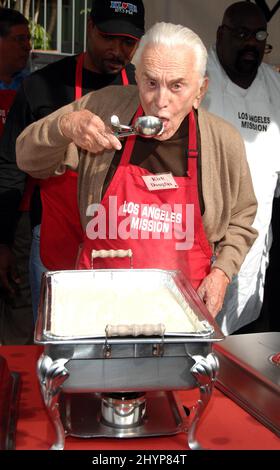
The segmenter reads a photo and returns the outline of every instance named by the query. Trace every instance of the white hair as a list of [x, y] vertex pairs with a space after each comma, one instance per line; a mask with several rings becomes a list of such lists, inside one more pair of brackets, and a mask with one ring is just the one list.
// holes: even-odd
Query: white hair
[[133, 62], [137, 68], [141, 61], [143, 52], [146, 46], [151, 45], [163, 45], [173, 49], [177, 48], [179, 46], [185, 46], [190, 48], [195, 52], [197, 70], [203, 79], [205, 75], [207, 60], [207, 51], [200, 37], [190, 29], [181, 25], [177, 25], [170, 23], [160, 22], [153, 25], [142, 37], [133, 58]]

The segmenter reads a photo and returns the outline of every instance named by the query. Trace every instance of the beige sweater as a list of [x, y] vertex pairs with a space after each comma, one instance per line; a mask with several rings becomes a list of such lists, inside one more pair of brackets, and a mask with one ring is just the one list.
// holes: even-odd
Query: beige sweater
[[[215, 266], [223, 270], [230, 279], [238, 272], [243, 261], [257, 234], [251, 225], [254, 220], [257, 206], [249, 170], [246, 159], [244, 144], [240, 135], [230, 124], [200, 108], [198, 118], [201, 139], [202, 179], [202, 188], [205, 207], [203, 222], [206, 234], [217, 255]], [[103, 184], [114, 153], [107, 151], [100, 155], [93, 155], [78, 148], [61, 133], [59, 125], [60, 117], [65, 113], [86, 108], [92, 111], [109, 124], [111, 115], [117, 114], [123, 123], [129, 123], [139, 104], [137, 86], [119, 87], [113, 86], [86, 95], [80, 100], [64, 107], [26, 128], [17, 140], [17, 163], [21, 169], [36, 178], [46, 178], [60, 171], [66, 166], [79, 171], [79, 203], [81, 219], [84, 229], [88, 221], [86, 214], [87, 207], [91, 204], [100, 202]]]

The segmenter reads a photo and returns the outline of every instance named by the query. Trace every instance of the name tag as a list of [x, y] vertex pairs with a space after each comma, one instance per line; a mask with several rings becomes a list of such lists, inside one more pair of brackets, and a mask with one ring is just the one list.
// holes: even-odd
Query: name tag
[[178, 188], [178, 185], [175, 180], [172, 174], [170, 173], [162, 173], [164, 174], [148, 175], [142, 176], [143, 179], [146, 186], [150, 191], [163, 190], [174, 189]]

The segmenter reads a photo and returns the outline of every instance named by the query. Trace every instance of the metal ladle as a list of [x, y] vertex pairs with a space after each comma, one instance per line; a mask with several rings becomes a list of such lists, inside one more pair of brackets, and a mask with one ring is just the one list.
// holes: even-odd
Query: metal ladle
[[116, 137], [120, 138], [129, 136], [134, 135], [138, 135], [144, 137], [149, 138], [153, 137], [162, 133], [164, 129], [163, 122], [158, 118], [154, 116], [144, 116], [137, 118], [133, 126], [128, 126], [120, 124], [118, 116], [114, 115], [111, 118], [111, 127], [116, 136]]

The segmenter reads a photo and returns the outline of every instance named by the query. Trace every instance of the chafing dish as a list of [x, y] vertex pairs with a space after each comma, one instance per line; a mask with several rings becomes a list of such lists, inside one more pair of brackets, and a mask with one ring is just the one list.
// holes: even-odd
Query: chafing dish
[[[42, 282], [41, 298], [34, 342], [46, 346], [38, 364], [38, 375], [45, 403], [56, 430], [57, 437], [52, 449], [64, 449], [65, 433], [82, 437], [108, 436], [113, 437], [133, 437], [172, 434], [188, 430], [188, 443], [191, 448], [200, 448], [196, 438], [197, 424], [209, 401], [218, 369], [218, 361], [212, 350], [213, 343], [223, 339], [222, 333], [187, 280], [178, 272], [158, 270], [91, 270], [81, 271], [62, 271], [45, 273]], [[200, 397], [188, 417], [172, 391], [195, 388], [199, 387]]]
[[215, 351], [218, 356], [220, 364], [220, 370], [218, 379], [216, 383], [217, 387], [280, 437], [280, 332], [267, 332], [232, 336], [227, 338], [221, 345], [215, 345]]

